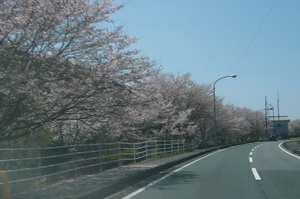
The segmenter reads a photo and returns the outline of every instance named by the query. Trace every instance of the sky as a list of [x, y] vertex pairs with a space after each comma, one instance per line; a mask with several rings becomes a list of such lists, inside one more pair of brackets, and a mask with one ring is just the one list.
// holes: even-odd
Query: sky
[[193, 81], [199, 84], [213, 84], [218, 78], [236, 73], [237, 78], [226, 78], [219, 81], [216, 85], [216, 95], [224, 99], [224, 104], [230, 104], [242, 108], [246, 107], [254, 111], [265, 109], [265, 95], [269, 104], [275, 106], [275, 115], [277, 115], [277, 102], [279, 90], [280, 115], [287, 115], [291, 120], [300, 119], [300, 34], [300, 0], [116, 0], [116, 4], [120, 3], [126, 5], [111, 17], [116, 25], [124, 25], [124, 31], [129, 35], [138, 38], [136, 46], [145, 55], [156, 61], [164, 73], [177, 73], [181, 74], [190, 73]]

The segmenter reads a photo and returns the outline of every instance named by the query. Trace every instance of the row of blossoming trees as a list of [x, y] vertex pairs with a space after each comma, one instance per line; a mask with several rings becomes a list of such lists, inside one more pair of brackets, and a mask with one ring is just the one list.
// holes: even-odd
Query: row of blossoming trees
[[[213, 103], [211, 85], [199, 85], [191, 81], [188, 74], [181, 75], [165, 74], [160, 71], [154, 62], [132, 47], [136, 39], [125, 34], [122, 26], [116, 26], [109, 17], [123, 6], [116, 5], [113, 0], [91, 1], [93, 0], [0, 0], [0, 141], [13, 141], [22, 145], [25, 140], [36, 141], [37, 145], [42, 145], [42, 140], [49, 144], [68, 144], [119, 141], [133, 141], [155, 139], [198, 139], [205, 143], [211, 142], [213, 135]], [[217, 99], [218, 117], [218, 138], [223, 143], [260, 138], [264, 132], [264, 119], [261, 113], [245, 109], [223, 104], [221, 99]]]

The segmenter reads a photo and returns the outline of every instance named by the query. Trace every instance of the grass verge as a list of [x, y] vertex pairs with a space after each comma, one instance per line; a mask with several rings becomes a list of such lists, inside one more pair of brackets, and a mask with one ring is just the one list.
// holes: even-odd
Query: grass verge
[[300, 155], [300, 141], [289, 141], [287, 142], [286, 142], [283, 144], [284, 148], [285, 148], [291, 152], [297, 155]]

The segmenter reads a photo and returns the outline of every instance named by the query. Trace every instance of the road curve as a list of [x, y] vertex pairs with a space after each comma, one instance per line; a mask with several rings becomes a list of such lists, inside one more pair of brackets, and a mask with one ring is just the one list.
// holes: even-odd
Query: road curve
[[242, 199], [264, 199], [268, 198], [273, 199], [289, 199], [300, 198], [300, 191], [299, 187], [300, 179], [300, 159], [292, 156], [283, 151], [279, 146], [280, 142], [272, 142], [254, 143], [233, 147], [215, 152], [199, 158], [182, 166], [155, 180], [150, 182], [146, 186], [137, 188], [135, 191], [126, 193], [125, 197], [119, 197], [125, 199], [151, 199], [155, 198], [172, 199]]

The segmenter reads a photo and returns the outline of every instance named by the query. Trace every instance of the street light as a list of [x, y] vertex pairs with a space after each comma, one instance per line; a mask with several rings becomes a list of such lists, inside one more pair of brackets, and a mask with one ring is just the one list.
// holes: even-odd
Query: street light
[[268, 110], [272, 110], [273, 112], [273, 121], [274, 119], [274, 106], [270, 104], [269, 103], [267, 111]]
[[231, 77], [231, 78], [235, 78], [238, 76], [236, 75], [227, 75], [229, 76], [225, 76], [218, 79], [214, 82], [213, 87], [213, 93], [214, 109], [214, 133], [215, 141], [215, 145], [217, 144], [216, 141], [217, 129], [217, 125], [216, 110], [216, 98], [215, 89], [216, 91], [215, 86], [216, 84], [219, 80]]

